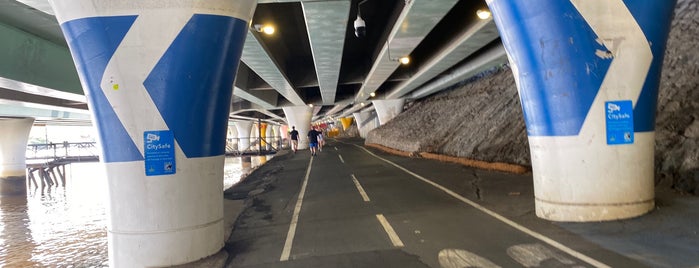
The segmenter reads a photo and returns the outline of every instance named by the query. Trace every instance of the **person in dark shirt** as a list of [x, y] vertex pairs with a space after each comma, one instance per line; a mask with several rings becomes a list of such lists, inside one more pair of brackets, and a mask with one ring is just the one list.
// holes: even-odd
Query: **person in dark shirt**
[[318, 144], [318, 138], [319, 132], [315, 130], [315, 126], [311, 126], [311, 130], [308, 132], [309, 144], [310, 149], [313, 157], [314, 155], [315, 157]]
[[292, 131], [290, 131], [290, 135], [291, 141], [292, 149], [295, 153], [297, 151], [298, 143], [298, 137], [299, 133], [298, 132], [295, 128], [295, 126], [292, 126]]

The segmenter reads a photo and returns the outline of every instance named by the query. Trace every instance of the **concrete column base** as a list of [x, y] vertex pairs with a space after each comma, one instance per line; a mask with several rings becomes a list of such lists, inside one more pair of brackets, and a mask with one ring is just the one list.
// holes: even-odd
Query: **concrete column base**
[[0, 177], [0, 196], [9, 196], [22, 195], [26, 195], [26, 176], [8, 176], [6, 177]]
[[569, 222], [582, 222], [605, 221], [626, 219], [640, 216], [647, 213], [653, 209], [655, 204], [653, 199], [631, 203], [601, 204], [565, 204], [553, 203], [545, 200], [535, 199], [536, 215], [541, 218], [554, 221]]
[[[634, 145], [616, 146], [606, 146], [604, 135], [585, 135], [581, 137], [529, 137], [532, 156], [532, 163], [537, 216], [552, 221], [587, 222], [616, 220], [636, 217], [651, 211], [654, 206], [653, 162], [654, 133], [637, 132]], [[594, 139], [594, 136], [603, 138]]]

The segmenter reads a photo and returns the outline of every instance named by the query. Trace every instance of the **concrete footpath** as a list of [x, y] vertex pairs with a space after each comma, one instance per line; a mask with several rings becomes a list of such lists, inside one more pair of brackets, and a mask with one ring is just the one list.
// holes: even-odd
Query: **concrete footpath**
[[361, 139], [329, 140], [323, 151], [313, 158], [308, 151], [282, 152], [247, 177], [244, 181], [224, 192], [226, 223], [230, 228], [225, 249], [215, 256], [187, 266], [194, 267], [699, 267], [699, 197], [680, 196], [670, 192], [657, 192], [656, 210], [642, 217], [622, 221], [595, 223], [557, 223], [541, 220], [534, 215], [534, 200], [531, 174], [518, 175], [474, 169], [460, 165], [424, 159], [395, 156], [364, 146]]

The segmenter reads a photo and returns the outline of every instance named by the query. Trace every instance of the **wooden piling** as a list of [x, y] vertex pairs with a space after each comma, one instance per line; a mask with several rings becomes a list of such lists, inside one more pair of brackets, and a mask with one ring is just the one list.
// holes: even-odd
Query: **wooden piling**
[[57, 170], [60, 176], [62, 182], [62, 186], [65, 187], [66, 185], [65, 168], [66, 164], [61, 164], [58, 168]]
[[46, 184], [45, 174], [44, 173], [42, 168], [38, 168], [37, 170], [40, 180], [42, 189], [45, 188]]
[[48, 168], [49, 172], [50, 172], [55, 183], [54, 185], [59, 186], [58, 176], [56, 175], [55, 170], [55, 168], [58, 166], [52, 166]]
[[49, 187], [53, 186], [53, 181], [50, 174], [47, 169], [46, 167], [42, 167], [41, 170], [44, 175], [44, 179]]

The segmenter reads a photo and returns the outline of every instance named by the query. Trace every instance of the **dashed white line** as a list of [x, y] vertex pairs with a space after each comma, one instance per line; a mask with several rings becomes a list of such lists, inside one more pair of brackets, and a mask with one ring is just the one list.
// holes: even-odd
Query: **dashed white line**
[[570, 248], [554, 240], [527, 228], [506, 218], [452, 191], [417, 174], [412, 172], [401, 166], [379, 156], [378, 156], [365, 148], [361, 146], [352, 144], [355, 146], [363, 150], [374, 157], [394, 166], [422, 181], [435, 187], [443, 191], [449, 195], [505, 223], [516, 229], [529, 235], [558, 249], [595, 267], [611, 267], [603, 263], [585, 255]]
[[281, 261], [287, 261], [289, 258], [295, 233], [301, 208], [311, 169], [313, 160], [314, 158], [311, 157], [301, 189], [297, 200], [288, 232], [280, 260]]
[[395, 247], [404, 247], [404, 245], [390, 224], [383, 215], [384, 214], [377, 214], [376, 216], [379, 221], [388, 235], [392, 243]]
[[333, 148], [337, 151], [339, 149], [336, 147]]
[[352, 179], [360, 194], [361, 195], [364, 202], [370, 202], [370, 200], [368, 196], [363, 188], [359, 182], [356, 178], [354, 174], [352, 174]]
[[341, 155], [338, 155], [339, 158], [342, 163], [344, 164], [345, 162]]

